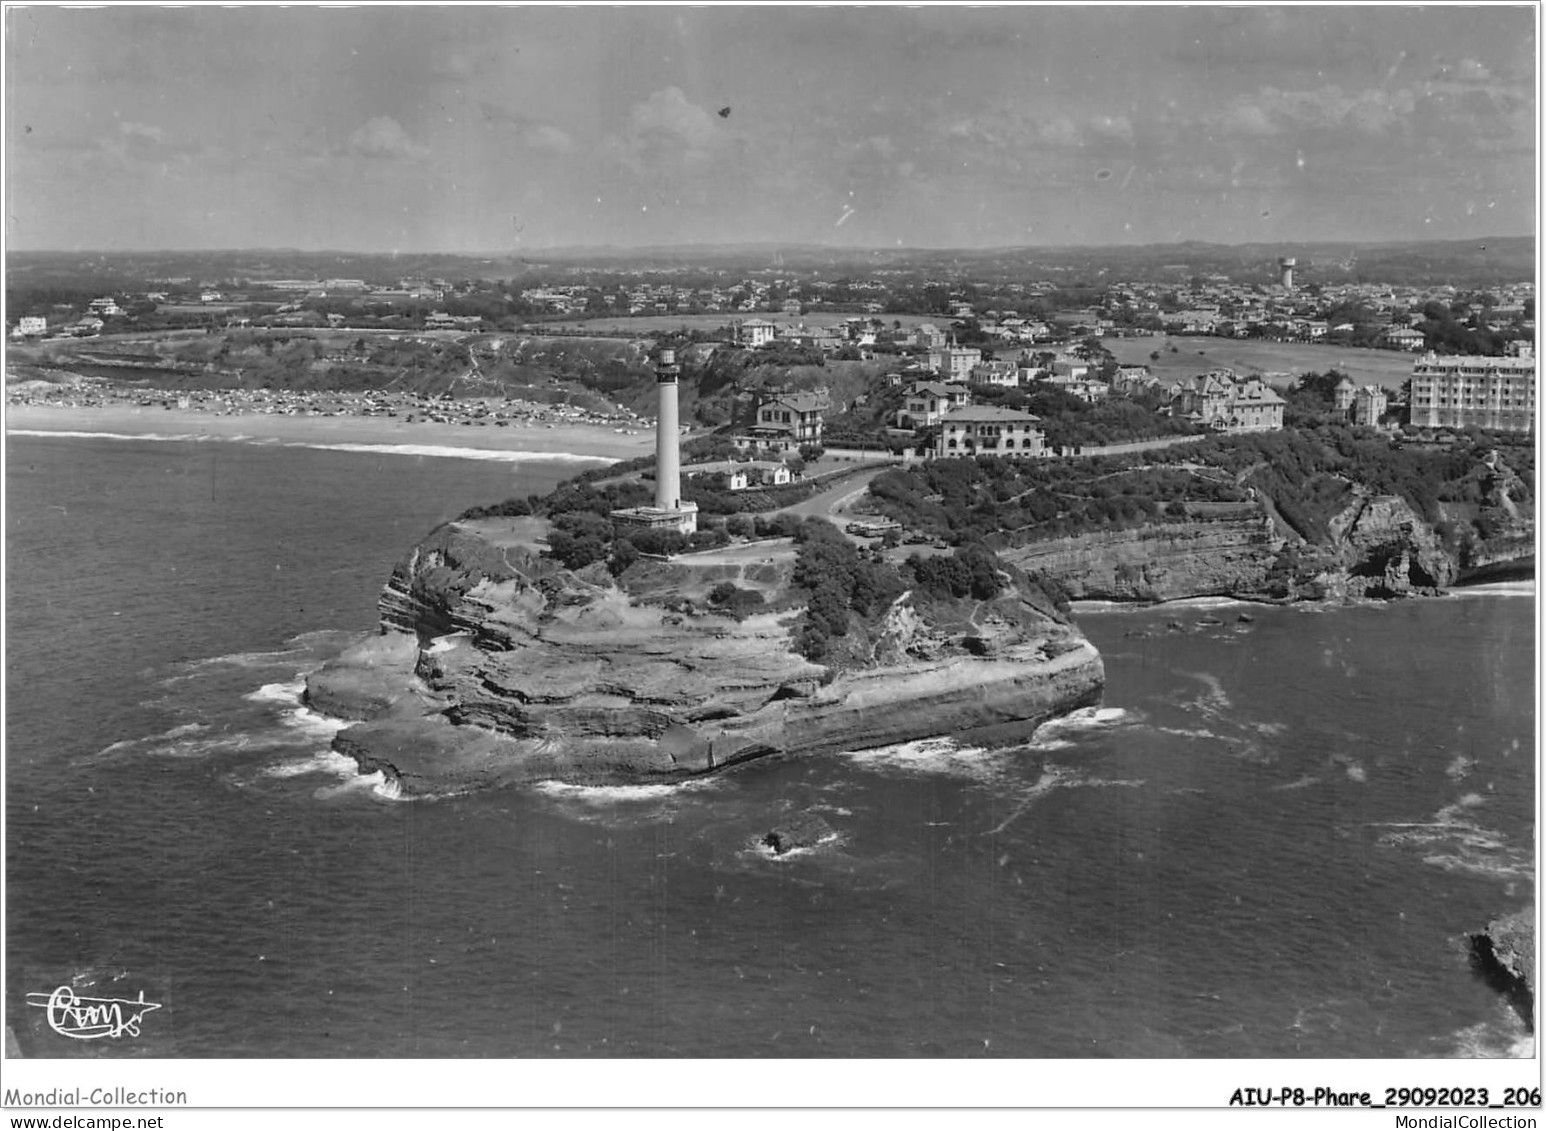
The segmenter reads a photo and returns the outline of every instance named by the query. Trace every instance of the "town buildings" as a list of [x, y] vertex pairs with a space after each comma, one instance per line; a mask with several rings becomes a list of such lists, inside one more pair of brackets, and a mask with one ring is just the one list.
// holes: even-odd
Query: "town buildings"
[[772, 396], [758, 406], [755, 423], [750, 430], [751, 435], [768, 446], [784, 449], [821, 442], [825, 412], [831, 407], [827, 395], [819, 392], [798, 392]]
[[1354, 423], [1377, 428], [1388, 406], [1388, 396], [1385, 390], [1375, 385], [1368, 385], [1355, 390], [1351, 408], [1351, 417]]
[[994, 406], [967, 406], [948, 413], [943, 420], [935, 445], [935, 456], [941, 458], [972, 456], [980, 454], [1010, 456], [1041, 456], [1045, 454], [1045, 437], [1037, 426], [1038, 418], [1028, 413]]
[[919, 429], [939, 424], [950, 411], [970, 404], [970, 390], [966, 385], [935, 382], [917, 382], [906, 391], [904, 407], [897, 412], [897, 426], [903, 428]]
[[1257, 377], [1239, 378], [1230, 370], [1220, 369], [1177, 383], [1172, 398], [1172, 412], [1218, 431], [1241, 432], [1280, 430], [1283, 426], [1285, 403], [1283, 398]]
[[1531, 348], [1519, 348], [1520, 356], [1504, 357], [1474, 356], [1440, 356], [1431, 351], [1415, 362], [1411, 381], [1410, 424], [1420, 428], [1480, 428], [1523, 433], [1533, 431], [1535, 412], [1535, 360]]
[[751, 348], [755, 348], [772, 342], [775, 336], [776, 328], [774, 323], [761, 319], [749, 319], [735, 323], [736, 344]]
[[961, 381], [967, 379], [973, 367], [981, 362], [981, 352], [978, 348], [957, 346], [953, 342], [949, 345], [930, 349], [928, 357], [928, 368], [939, 375], [947, 381]]

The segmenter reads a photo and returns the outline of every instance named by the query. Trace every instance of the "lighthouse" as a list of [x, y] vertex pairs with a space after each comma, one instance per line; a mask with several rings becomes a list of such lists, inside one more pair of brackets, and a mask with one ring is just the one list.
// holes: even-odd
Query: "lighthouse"
[[674, 348], [661, 348], [656, 367], [658, 410], [657, 415], [655, 508], [662, 511], [676, 511], [681, 507], [678, 405], [678, 379], [681, 368], [676, 364]]
[[659, 353], [655, 369], [657, 389], [656, 460], [654, 505], [616, 509], [610, 512], [614, 525], [621, 529], [645, 529], [668, 530], [690, 535], [697, 530], [697, 504], [681, 499], [680, 436], [678, 401], [678, 380], [680, 373], [673, 348], [663, 347]]

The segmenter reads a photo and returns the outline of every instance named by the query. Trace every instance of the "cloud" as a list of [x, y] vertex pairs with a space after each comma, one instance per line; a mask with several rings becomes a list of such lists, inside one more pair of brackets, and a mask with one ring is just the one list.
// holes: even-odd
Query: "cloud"
[[1313, 90], [1290, 90], [1267, 86], [1233, 100], [1221, 110], [1208, 116], [1207, 123], [1229, 133], [1265, 136], [1306, 129], [1351, 129], [1366, 134], [1382, 134], [1402, 126], [1409, 121], [1416, 107], [1416, 97], [1408, 88], [1391, 91], [1372, 89], [1348, 93], [1335, 84]]
[[523, 135], [523, 141], [532, 148], [558, 154], [567, 154], [576, 150], [576, 143], [564, 130], [550, 124], [543, 123], [527, 130]]
[[414, 142], [399, 123], [391, 117], [379, 116], [373, 118], [351, 134], [348, 140], [348, 146], [351, 151], [369, 158], [416, 160], [429, 156], [429, 149]]
[[626, 170], [639, 177], [655, 177], [672, 169], [701, 168], [722, 148], [730, 133], [711, 112], [689, 100], [679, 88], [672, 86], [655, 92], [631, 108], [625, 131], [607, 140], [604, 150]]
[[151, 124], [129, 121], [119, 122], [118, 136], [105, 143], [105, 148], [128, 158], [153, 162], [162, 162], [199, 153], [204, 148], [197, 142], [176, 138], [162, 128]]
[[578, 147], [573, 138], [564, 130], [553, 124], [487, 101], [479, 102], [479, 111], [485, 123], [496, 128], [507, 129], [513, 132], [518, 143], [537, 150], [562, 155], [574, 152]]
[[679, 88], [673, 86], [653, 93], [647, 99], [633, 107], [630, 114], [630, 132], [633, 137], [649, 142], [681, 145], [692, 151], [705, 150], [711, 147], [719, 134], [714, 118], [707, 110], [691, 102]]

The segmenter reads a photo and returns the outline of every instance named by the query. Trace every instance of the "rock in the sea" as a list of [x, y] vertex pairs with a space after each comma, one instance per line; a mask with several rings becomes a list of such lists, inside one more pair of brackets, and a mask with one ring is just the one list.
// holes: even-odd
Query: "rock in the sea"
[[815, 814], [805, 813], [791, 816], [766, 834], [761, 842], [777, 855], [782, 855], [799, 848], [810, 848], [835, 838], [837, 834], [826, 820]]
[[1487, 981], [1505, 995], [1525, 1024], [1533, 1030], [1533, 1000], [1536, 953], [1535, 924], [1535, 909], [1530, 907], [1491, 921], [1485, 931], [1471, 936], [1473, 964]]

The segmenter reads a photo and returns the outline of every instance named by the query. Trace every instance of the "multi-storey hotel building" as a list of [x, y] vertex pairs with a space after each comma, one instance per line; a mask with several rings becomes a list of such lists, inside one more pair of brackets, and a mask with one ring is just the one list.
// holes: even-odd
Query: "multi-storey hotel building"
[[1421, 428], [1476, 428], [1525, 433], [1533, 431], [1535, 414], [1535, 359], [1527, 350], [1523, 356], [1500, 357], [1480, 356], [1440, 356], [1430, 351], [1414, 364], [1409, 405], [1411, 425]]

